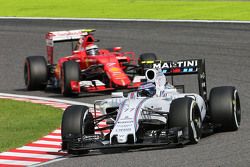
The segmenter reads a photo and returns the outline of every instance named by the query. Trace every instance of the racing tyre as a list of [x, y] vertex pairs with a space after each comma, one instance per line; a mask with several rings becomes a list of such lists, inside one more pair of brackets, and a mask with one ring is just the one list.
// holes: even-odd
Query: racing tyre
[[173, 100], [170, 106], [170, 111], [168, 119], [168, 127], [171, 128], [176, 128], [180, 127], [181, 128], [185, 128], [184, 135], [184, 136], [188, 137], [188, 139], [190, 142], [190, 144], [194, 144], [198, 143], [201, 137], [201, 128], [202, 124], [200, 112], [199, 108], [197, 104], [193, 99], [188, 97], [183, 97], [185, 98], [180, 98]]
[[240, 100], [237, 89], [234, 87], [228, 86], [224, 86], [222, 87], [216, 87], [211, 90], [209, 98], [209, 103], [211, 118], [212, 123], [216, 124], [214, 125], [219, 125], [220, 129], [218, 130], [223, 131], [235, 131], [239, 128], [241, 120], [241, 113]]
[[157, 56], [153, 53], [144, 53], [139, 56], [138, 65], [140, 65], [142, 69], [141, 72], [144, 76], [146, 70], [150, 68], [152, 68], [152, 64], [142, 63], [144, 61], [153, 61], [157, 60]]
[[157, 56], [153, 53], [144, 53], [140, 55], [139, 58], [139, 63], [141, 63], [143, 61], [153, 61], [157, 60]]
[[44, 57], [42, 56], [31, 56], [26, 58], [24, 68], [24, 77], [25, 83], [27, 90], [42, 90], [46, 88], [48, 79], [48, 70], [46, 61]]
[[72, 96], [78, 93], [74, 93], [71, 87], [71, 81], [75, 81], [79, 82], [80, 80], [80, 68], [78, 63], [74, 61], [67, 61], [63, 63], [62, 71], [61, 76], [61, 90], [63, 95], [66, 96]]
[[72, 150], [71, 147], [72, 141], [76, 141], [75, 140], [83, 137], [83, 135], [92, 135], [95, 133], [94, 126], [94, 122], [92, 114], [89, 112], [89, 108], [86, 106], [76, 105], [71, 106], [67, 107], [63, 114], [61, 126], [62, 144], [62, 150], [66, 150], [71, 154], [77, 154], [75, 155], [81, 154], [85, 154], [89, 152], [90, 151], [83, 150], [85, 151], [77, 150]]

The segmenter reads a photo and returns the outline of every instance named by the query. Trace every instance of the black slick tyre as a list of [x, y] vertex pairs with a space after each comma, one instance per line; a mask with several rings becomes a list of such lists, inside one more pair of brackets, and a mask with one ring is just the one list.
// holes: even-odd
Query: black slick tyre
[[174, 99], [170, 106], [170, 111], [168, 119], [168, 128], [178, 128], [176, 127], [185, 128], [186, 132], [185, 136], [187, 136], [190, 143], [190, 144], [194, 144], [198, 143], [201, 137], [201, 129], [202, 123], [199, 108], [197, 104], [193, 99], [188, 97], [183, 98]]
[[209, 99], [209, 113], [211, 116], [211, 120], [213, 124], [218, 125], [219, 125], [219, 131], [235, 131], [239, 128], [241, 120], [241, 113], [240, 100], [237, 89], [235, 87], [229, 86], [224, 86], [220, 87], [216, 87], [212, 89], [211, 88]]
[[24, 70], [24, 79], [27, 90], [42, 90], [46, 88], [48, 80], [48, 72], [47, 63], [44, 57], [42, 56], [30, 56], [25, 59]]
[[139, 64], [143, 61], [153, 61], [157, 60], [157, 55], [156, 57], [155, 53], [144, 53], [140, 55], [139, 58]]
[[84, 135], [92, 135], [95, 133], [94, 128], [94, 122], [92, 114], [89, 112], [89, 108], [86, 106], [76, 105], [71, 106], [67, 107], [63, 114], [61, 126], [62, 144], [62, 150], [66, 150], [71, 154], [77, 154], [75, 155], [81, 154], [85, 154], [89, 152], [87, 151], [75, 150], [71, 148], [71, 147], [70, 143], [74, 140], [80, 138]]
[[144, 53], [139, 56], [138, 65], [141, 66], [142, 69], [140, 73], [142, 73], [144, 76], [145, 71], [150, 68], [152, 68], [152, 63], [149, 63], [154, 61], [157, 60], [157, 56], [153, 53]]
[[80, 68], [78, 63], [74, 61], [67, 61], [63, 63], [61, 75], [61, 91], [64, 96], [72, 96], [76, 94], [78, 93], [74, 93], [71, 87], [71, 81], [75, 81], [79, 82], [80, 80]]

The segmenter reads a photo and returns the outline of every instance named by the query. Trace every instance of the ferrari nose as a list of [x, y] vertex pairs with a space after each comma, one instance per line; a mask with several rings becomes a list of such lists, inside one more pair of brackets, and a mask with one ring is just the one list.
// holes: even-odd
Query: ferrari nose
[[111, 67], [107, 69], [107, 74], [108, 74], [110, 79], [115, 85], [119, 87], [120, 86], [122, 87], [127, 86], [131, 83], [130, 79], [128, 77], [121, 68], [117, 67]]
[[127, 75], [120, 66], [120, 65], [116, 57], [114, 56], [108, 56], [98, 59], [98, 61], [99, 63], [104, 64], [104, 70], [108, 76], [110, 80], [114, 85], [114, 86], [119, 87], [124, 87], [130, 85], [131, 82], [128, 76]]
[[111, 79], [114, 84], [118, 86], [124, 87], [130, 84], [131, 81], [126, 77], [122, 77], [124, 78], [115, 78]]

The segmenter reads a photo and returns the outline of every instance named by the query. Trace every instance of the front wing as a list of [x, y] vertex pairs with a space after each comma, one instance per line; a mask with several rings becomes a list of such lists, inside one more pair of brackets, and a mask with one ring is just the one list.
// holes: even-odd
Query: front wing
[[138, 149], [148, 147], [175, 147], [182, 146], [188, 143], [189, 142], [188, 137], [184, 135], [183, 131], [185, 131], [185, 129], [181, 128], [172, 128], [174, 129], [170, 129], [167, 135], [166, 134], [161, 136], [155, 137], [157, 136], [151, 135], [153, 136], [148, 136], [144, 138], [143, 142], [137, 143], [131, 143], [121, 144], [117, 143], [111, 144], [110, 145], [109, 140], [105, 140], [101, 139], [100, 135], [94, 134], [96, 135], [89, 135], [84, 136], [81, 138], [75, 139], [68, 141], [68, 152], [74, 151], [73, 152], [93, 150], [109, 150], [122, 148], [129, 149]]
[[[92, 80], [90, 81], [82, 81], [78, 82], [76, 81], [72, 81], [70, 82], [71, 90], [76, 93], [87, 92], [96, 92], [111, 91], [117, 89], [114, 87], [109, 87], [99, 80]], [[139, 87], [141, 84], [141, 82], [134, 82], [136, 83], [132, 83], [132, 84], [125, 87], [122, 88], [129, 89], [133, 89]]]

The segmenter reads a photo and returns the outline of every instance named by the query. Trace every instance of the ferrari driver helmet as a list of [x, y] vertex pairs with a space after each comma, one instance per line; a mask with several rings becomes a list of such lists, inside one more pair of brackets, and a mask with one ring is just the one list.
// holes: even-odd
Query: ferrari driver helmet
[[87, 55], [98, 55], [99, 54], [99, 50], [97, 45], [91, 44], [92, 45], [88, 45], [86, 48], [86, 51]]
[[151, 83], [144, 83], [146, 84], [142, 84], [138, 89], [138, 95], [142, 97], [150, 97], [154, 96], [156, 92], [156, 88], [155, 84]]

